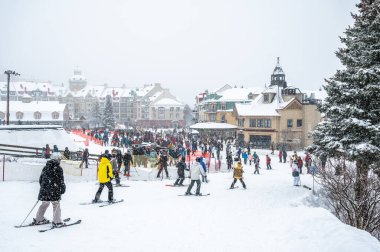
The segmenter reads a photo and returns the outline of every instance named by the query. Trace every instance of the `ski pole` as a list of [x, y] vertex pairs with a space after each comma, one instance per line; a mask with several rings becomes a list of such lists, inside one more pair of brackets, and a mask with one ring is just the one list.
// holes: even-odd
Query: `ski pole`
[[22, 226], [27, 218], [28, 218], [31, 213], [34, 209], [37, 204], [38, 204], [39, 200], [37, 200], [37, 201], [33, 207], [25, 218], [19, 226]]

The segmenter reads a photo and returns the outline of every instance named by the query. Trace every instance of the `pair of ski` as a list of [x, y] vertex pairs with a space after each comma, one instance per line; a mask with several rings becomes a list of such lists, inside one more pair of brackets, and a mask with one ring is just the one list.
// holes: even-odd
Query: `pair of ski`
[[192, 196], [197, 197], [208, 196], [211, 194], [209, 193], [205, 194], [198, 194], [200, 195], [194, 194], [181, 194], [177, 196]]
[[[68, 227], [71, 226], [76, 225], [81, 223], [81, 220], [78, 220], [74, 222], [70, 223], [68, 222], [72, 219], [71, 218], [67, 218], [63, 220], [63, 223], [65, 223], [61, 226], [51, 226], [50, 228], [46, 229], [39, 230], [39, 232], [44, 232], [55, 229], [60, 228]], [[48, 224], [50, 224], [50, 222], [44, 222], [46, 223], [36, 224], [32, 224], [32, 223], [25, 225], [20, 225], [14, 227], [16, 228], [28, 227], [35, 226], [40, 226]]]
[[125, 200], [123, 199], [119, 200], [117, 200], [110, 202], [106, 201], [90, 202], [80, 203], [80, 205], [85, 205], [100, 204], [99, 207], [104, 207], [119, 203], [123, 202]]

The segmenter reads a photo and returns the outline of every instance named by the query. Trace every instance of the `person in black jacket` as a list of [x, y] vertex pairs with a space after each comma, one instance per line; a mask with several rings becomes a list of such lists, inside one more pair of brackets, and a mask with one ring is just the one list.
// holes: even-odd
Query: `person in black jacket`
[[177, 173], [178, 173], [178, 177], [174, 184], [174, 186], [184, 186], [183, 183], [183, 182], [185, 178], [185, 170], [189, 171], [189, 170], [186, 165], [185, 161], [185, 157], [182, 157], [181, 161], [178, 163], [176, 167], [178, 168]]
[[37, 211], [36, 218], [32, 220], [34, 224], [41, 224], [50, 222], [44, 217], [45, 213], [51, 202], [53, 206], [53, 226], [62, 226], [61, 213], [60, 205], [61, 195], [65, 193], [66, 187], [64, 181], [63, 170], [60, 165], [60, 159], [59, 155], [54, 155], [52, 159], [48, 161], [43, 169], [39, 179], [40, 187], [38, 198], [42, 203]]
[[125, 176], [129, 177], [130, 175], [130, 166], [133, 165], [133, 161], [132, 156], [130, 150], [129, 150], [123, 155], [124, 169], [124, 176]]
[[167, 168], [168, 164], [167, 161], [168, 163], [168, 158], [165, 152], [162, 152], [162, 153], [159, 158], [158, 162], [155, 164], [159, 166], [159, 171], [157, 175], [157, 178], [159, 178], [161, 173], [163, 169], [165, 169], [166, 177], [167, 178], [169, 178], [169, 176]]

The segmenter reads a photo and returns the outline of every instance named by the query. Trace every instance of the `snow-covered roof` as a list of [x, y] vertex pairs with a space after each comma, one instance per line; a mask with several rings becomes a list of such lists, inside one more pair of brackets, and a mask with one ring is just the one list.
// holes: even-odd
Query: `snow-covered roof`
[[184, 104], [180, 102], [175, 99], [171, 98], [162, 98], [152, 103], [151, 106], [156, 107], [160, 106], [161, 107], [169, 107], [171, 106], [184, 107]]
[[247, 101], [248, 99], [248, 95], [249, 93], [256, 94], [260, 94], [263, 90], [263, 88], [260, 88], [255, 87], [251, 88], [232, 88], [219, 93], [222, 97], [216, 100], [221, 101]]
[[264, 97], [263, 93], [254, 100], [251, 103], [247, 104], [237, 104], [235, 105], [237, 112], [239, 116], [281, 116], [278, 112], [278, 110], [283, 108], [285, 107], [292, 102], [295, 98], [293, 98], [287, 102], [283, 102], [278, 100], [278, 96], [276, 95], [271, 103], [263, 103]]
[[[57, 101], [33, 101], [28, 103], [24, 103], [21, 101], [11, 101], [9, 106], [10, 112], [10, 121], [18, 121], [16, 114], [18, 112], [23, 112], [23, 117], [20, 121], [35, 121], [34, 116], [34, 112], [41, 112], [41, 119], [38, 121], [63, 121], [63, 114], [66, 104], [61, 104]], [[6, 113], [6, 101], [0, 101], [0, 112]], [[52, 114], [54, 112], [58, 112], [59, 114], [58, 118], [53, 119]]]
[[190, 129], [213, 129], [217, 130], [224, 129], [235, 129], [238, 127], [235, 125], [224, 123], [218, 123], [210, 122], [206, 122], [204, 123], [198, 123], [191, 126], [190, 125]]
[[307, 98], [322, 100], [322, 101], [326, 99], [327, 97], [328, 96], [326, 91], [322, 88], [315, 90], [303, 90], [303, 91], [307, 96]]

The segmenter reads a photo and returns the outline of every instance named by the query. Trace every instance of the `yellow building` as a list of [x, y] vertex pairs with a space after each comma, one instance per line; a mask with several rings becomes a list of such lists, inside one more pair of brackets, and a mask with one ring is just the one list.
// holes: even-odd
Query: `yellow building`
[[248, 144], [261, 148], [268, 148], [273, 143], [276, 145], [281, 144], [285, 144], [291, 149], [299, 149], [307, 146], [312, 143], [312, 139], [311, 134], [316, 125], [321, 121], [321, 114], [317, 109], [317, 105], [320, 100], [314, 99], [309, 99], [298, 88], [287, 86], [285, 79], [285, 75], [279, 64], [279, 59], [271, 77], [271, 85], [258, 96], [250, 104], [235, 104], [232, 115], [236, 120], [227, 122], [238, 126], [238, 133], [237, 131], [238, 141], [242, 144]]

